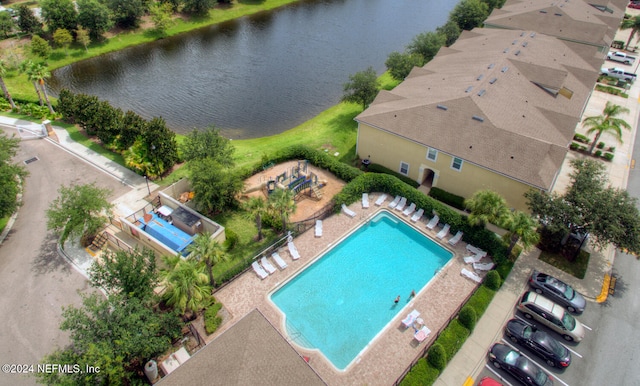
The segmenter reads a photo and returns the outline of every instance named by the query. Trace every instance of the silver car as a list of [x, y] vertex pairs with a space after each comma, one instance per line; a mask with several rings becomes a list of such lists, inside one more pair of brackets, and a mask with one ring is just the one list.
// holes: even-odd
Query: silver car
[[523, 312], [524, 316], [528, 319], [534, 319], [560, 334], [565, 340], [579, 342], [585, 337], [585, 329], [583, 325], [567, 312], [564, 308], [541, 295], [534, 292], [526, 291], [518, 305], [518, 309]]
[[550, 275], [534, 270], [529, 280], [529, 284], [538, 294], [542, 294], [553, 301], [565, 307], [570, 312], [577, 314], [581, 314], [584, 310], [586, 306], [586, 301], [584, 297], [567, 284], [556, 278]]

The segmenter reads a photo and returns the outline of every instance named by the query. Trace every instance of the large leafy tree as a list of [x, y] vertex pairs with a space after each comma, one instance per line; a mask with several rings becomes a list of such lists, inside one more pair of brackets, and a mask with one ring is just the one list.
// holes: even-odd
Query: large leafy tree
[[17, 196], [20, 190], [18, 179], [26, 176], [27, 174], [24, 168], [10, 162], [16, 154], [20, 141], [18, 138], [10, 137], [0, 133], [0, 185], [3, 189], [0, 189], [0, 218], [13, 214], [18, 206]]
[[87, 365], [99, 367], [100, 371], [96, 373], [52, 372], [44, 372], [37, 375], [41, 382], [52, 385], [72, 385], [89, 384], [96, 385], [139, 384], [141, 380], [138, 374], [142, 372], [142, 366], [149, 359], [163, 353], [171, 347], [171, 342], [180, 336], [180, 320], [175, 313], [158, 313], [144, 300], [113, 295], [106, 299], [97, 294], [83, 296], [83, 306], [79, 308], [71, 306], [63, 310], [61, 329], [69, 332], [72, 345], [45, 357], [42, 362], [73, 365], [78, 364], [83, 371]]
[[183, 158], [187, 160], [197, 160], [207, 158], [214, 160], [225, 167], [231, 167], [234, 165], [233, 154], [235, 149], [230, 140], [221, 136], [219, 130], [212, 126], [204, 130], [194, 130], [187, 135], [181, 145], [180, 150]]
[[602, 248], [611, 243], [621, 249], [626, 249], [635, 254], [640, 254], [640, 215], [635, 198], [629, 196], [628, 191], [606, 186], [607, 182], [606, 169], [601, 162], [590, 159], [577, 159], [570, 162], [575, 171], [570, 175], [571, 183], [566, 193], [562, 195], [555, 193], [550, 194], [532, 190], [526, 193], [527, 203], [532, 213], [537, 216], [542, 224], [550, 231], [564, 236], [563, 242], [567, 240], [570, 234], [591, 235], [590, 240], [597, 247]]
[[15, 110], [16, 106], [6, 86], [4, 81], [4, 77], [6, 76], [7, 71], [7, 67], [5, 63], [1, 58], [0, 61], [0, 87], [5, 97], [5, 99], [7, 99], [10, 104], [11, 108]]
[[16, 24], [8, 12], [0, 12], [0, 35], [4, 38], [8, 38], [14, 31]]
[[122, 118], [122, 129], [119, 134], [118, 139], [118, 149], [127, 149], [132, 146], [136, 139], [142, 132], [146, 125], [146, 121], [136, 113], [128, 110]]
[[345, 102], [361, 104], [364, 110], [375, 98], [379, 89], [379, 83], [377, 79], [377, 76], [372, 66], [363, 71], [358, 72], [349, 76], [350, 81], [344, 84], [343, 89], [345, 90], [341, 100]]
[[156, 117], [148, 121], [141, 135], [143, 142], [147, 147], [155, 170], [155, 175], [161, 175], [172, 167], [177, 162], [178, 158], [177, 144], [175, 138], [175, 133], [168, 128], [163, 118]]
[[589, 149], [589, 153], [592, 153], [600, 138], [603, 133], [610, 133], [622, 144], [622, 129], [630, 130], [631, 128], [630, 124], [618, 117], [622, 114], [629, 113], [629, 109], [612, 103], [608, 100], [602, 114], [603, 115], [586, 117], [583, 121], [583, 126], [588, 128], [587, 133], [588, 135], [595, 134], [594, 140]]
[[158, 34], [163, 35], [167, 32], [166, 31], [173, 22], [172, 17], [173, 12], [171, 4], [165, 3], [155, 3], [150, 6], [149, 12], [152, 20], [154, 24], [154, 29]]
[[392, 52], [387, 58], [385, 64], [391, 76], [395, 79], [401, 81], [406, 78], [414, 67], [418, 67], [424, 65], [424, 60], [421, 55], [413, 54], [407, 52], [403, 53], [397, 52]]
[[163, 259], [168, 268], [161, 270], [161, 276], [165, 285], [165, 290], [163, 297], [167, 304], [173, 307], [179, 312], [184, 315], [193, 314], [206, 306], [211, 300], [211, 289], [207, 275], [204, 271], [204, 265], [199, 264], [197, 260], [193, 259], [184, 259], [179, 255], [174, 256], [164, 256]]
[[42, 32], [43, 25], [40, 21], [35, 15], [32, 10], [28, 5], [23, 3], [17, 6], [18, 16], [18, 26], [21, 31], [26, 34], [38, 34]]
[[97, 0], [77, 0], [78, 12], [78, 24], [88, 30], [90, 38], [96, 40], [102, 37], [102, 35], [113, 26], [110, 10], [105, 4]]
[[209, 281], [210, 288], [215, 288], [215, 282], [213, 272], [213, 267], [220, 262], [228, 260], [228, 256], [225, 252], [223, 245], [211, 237], [210, 233], [205, 232], [197, 236], [187, 249], [192, 254], [188, 257], [195, 259], [205, 266]]
[[90, 280], [93, 287], [105, 289], [108, 293], [119, 295], [125, 298], [149, 299], [152, 297], [159, 278], [156, 268], [156, 259], [153, 251], [147, 248], [140, 250], [136, 249], [129, 252], [120, 250], [115, 252], [106, 250], [102, 255], [102, 262], [94, 262], [89, 271]]
[[461, 30], [457, 23], [449, 19], [445, 24], [441, 26], [436, 28], [436, 33], [446, 36], [445, 45], [448, 47], [452, 45], [458, 38], [461, 33]]
[[268, 208], [265, 200], [260, 197], [252, 197], [244, 204], [244, 208], [247, 216], [256, 222], [257, 231], [258, 231], [257, 237], [257, 241], [261, 241], [263, 237], [262, 230], [262, 217], [268, 212]]
[[106, 223], [106, 218], [103, 213], [111, 208], [108, 198], [110, 190], [96, 187], [93, 183], [85, 185], [72, 185], [68, 187], [62, 186], [58, 191], [58, 196], [50, 205], [46, 213], [47, 217], [47, 226], [49, 230], [52, 230], [60, 234], [60, 242], [63, 246], [66, 240], [70, 237], [80, 237], [84, 246], [88, 243], [89, 239], [96, 235], [97, 231]]
[[473, 225], [484, 225], [487, 223], [492, 223], [499, 226], [503, 224], [510, 215], [510, 212], [507, 206], [506, 200], [496, 192], [489, 190], [482, 190], [475, 192], [473, 196], [465, 201], [465, 207], [471, 212], [468, 218], [469, 223]]
[[235, 205], [236, 201], [236, 195], [241, 192], [243, 186], [243, 182], [241, 177], [236, 170], [229, 169], [224, 167], [213, 159], [209, 158], [195, 160], [188, 162], [189, 176], [194, 193], [195, 191], [194, 201], [199, 208], [204, 211], [210, 213], [220, 212], [227, 207]]
[[123, 129], [122, 123], [124, 114], [121, 109], [113, 107], [108, 101], [101, 101], [98, 106], [97, 114], [93, 117], [93, 121], [92, 125], [95, 129], [96, 135], [105, 146], [110, 146]]
[[282, 231], [285, 232], [287, 228], [287, 224], [291, 214], [295, 212], [296, 208], [296, 204], [294, 198], [294, 192], [289, 189], [277, 189], [269, 196], [269, 200], [268, 204], [270, 209], [275, 213], [281, 217], [282, 225]]
[[640, 30], [640, 14], [635, 16], [627, 19], [623, 19], [620, 29], [624, 30], [631, 29], [629, 37], [626, 43], [626, 49], [629, 49], [629, 46], [632, 40]]
[[148, 2], [145, 0], [106, 0], [106, 4], [113, 14], [113, 18], [116, 24], [117, 25], [123, 28], [137, 28], [139, 25], [141, 17], [148, 11]]
[[189, 13], [197, 15], [204, 15], [216, 4], [215, 0], [183, 0], [183, 11]]
[[458, 25], [461, 30], [470, 30], [476, 27], [480, 27], [489, 14], [489, 5], [479, 0], [463, 0], [456, 5], [450, 15], [450, 19]]
[[40, 3], [42, 16], [46, 23], [49, 31], [53, 32], [58, 29], [66, 29], [69, 31], [75, 30], [77, 26], [77, 14], [73, 0], [41, 0]]
[[435, 32], [427, 32], [416, 35], [411, 42], [407, 47], [408, 53], [416, 55], [420, 55], [423, 59], [425, 63], [430, 61], [437, 53], [440, 48], [446, 44], [447, 38], [445, 35]]

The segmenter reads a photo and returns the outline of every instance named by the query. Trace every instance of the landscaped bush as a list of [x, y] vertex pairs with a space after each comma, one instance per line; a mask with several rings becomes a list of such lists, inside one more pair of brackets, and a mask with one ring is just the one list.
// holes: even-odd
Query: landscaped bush
[[597, 157], [601, 157], [603, 153], [601, 150], [597, 150], [595, 153], [596, 158]]
[[427, 359], [428, 363], [441, 372], [445, 368], [447, 363], [447, 359], [445, 351], [441, 344], [435, 343], [428, 349]]
[[445, 351], [447, 361], [454, 357], [457, 352], [470, 334], [470, 331], [465, 327], [455, 318], [442, 332], [436, 342], [441, 344]]
[[580, 146], [580, 144], [576, 142], [572, 142], [570, 145], [570, 149], [573, 150], [578, 150], [578, 149]]
[[604, 153], [604, 155], [602, 156], [605, 160], [610, 161], [614, 158], [614, 154], [610, 153]]
[[580, 145], [578, 150], [581, 151], [585, 151], [587, 150], [587, 146], [585, 145]]
[[234, 248], [237, 243], [239, 238], [237, 234], [229, 228], [225, 228], [225, 236], [226, 238], [224, 244], [226, 251], [230, 251]]
[[589, 141], [588, 137], [587, 137], [584, 135], [577, 133], [575, 133], [573, 139], [579, 142], [584, 143], [588, 143]]
[[501, 278], [498, 272], [494, 270], [490, 270], [487, 274], [484, 280], [484, 283], [486, 287], [493, 290], [497, 290], [500, 288], [501, 284]]
[[596, 90], [614, 95], [620, 96], [624, 98], [628, 98], [628, 94], [625, 93], [621, 90], [617, 88], [609, 86], [604, 86], [600, 84], [596, 84], [595, 88]]
[[204, 313], [205, 331], [206, 329], [207, 334], [211, 334], [215, 332], [221, 323], [223, 319], [217, 315], [219, 310], [223, 307], [221, 303], [215, 303], [207, 308]]
[[616, 148], [613, 146], [612, 146], [608, 148], [608, 151], [612, 153], [615, 152]]
[[458, 318], [461, 324], [465, 327], [470, 331], [474, 330], [477, 320], [477, 315], [474, 309], [470, 305], [466, 305], [459, 311]]
[[472, 307], [476, 313], [477, 318], [480, 318], [483, 314], [493, 298], [495, 294], [495, 291], [490, 289], [484, 285], [478, 288], [465, 305]]
[[367, 170], [368, 172], [379, 173], [383, 173], [392, 175], [399, 179], [408, 185], [416, 188], [420, 185], [416, 181], [406, 176], [385, 167], [381, 165], [371, 163]]
[[603, 142], [599, 142], [596, 147], [599, 149], [603, 149], [605, 147], [605, 143]]
[[436, 380], [440, 374], [440, 371], [427, 362], [425, 358], [421, 358], [411, 370], [403, 379], [400, 383], [401, 386], [421, 386], [432, 385]]
[[438, 200], [454, 207], [461, 210], [465, 210], [464, 201], [464, 197], [459, 196], [448, 192], [436, 187], [430, 189], [429, 195], [434, 198]]

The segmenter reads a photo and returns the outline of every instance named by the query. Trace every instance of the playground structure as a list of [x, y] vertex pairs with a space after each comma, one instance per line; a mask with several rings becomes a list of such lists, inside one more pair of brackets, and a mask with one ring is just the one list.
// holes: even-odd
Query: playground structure
[[322, 193], [320, 189], [325, 186], [327, 182], [319, 179], [317, 175], [309, 170], [307, 160], [298, 160], [296, 165], [286, 169], [275, 177], [271, 176], [263, 176], [259, 185], [246, 189], [244, 194], [260, 190], [268, 197], [277, 189], [287, 189], [294, 192], [296, 201], [306, 198], [310, 198], [314, 200], [319, 201], [322, 197]]

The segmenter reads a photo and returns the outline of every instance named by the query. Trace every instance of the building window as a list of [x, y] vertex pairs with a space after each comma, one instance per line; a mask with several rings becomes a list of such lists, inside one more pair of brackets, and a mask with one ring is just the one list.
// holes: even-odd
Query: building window
[[432, 148], [428, 148], [427, 156], [427, 160], [428, 159], [435, 162], [437, 159], [437, 154], [438, 154], [437, 150]]
[[455, 170], [460, 171], [462, 167], [463, 161], [462, 159], [455, 157], [454, 157], [452, 161], [451, 168]]
[[399, 172], [404, 175], [408, 175], [409, 169], [409, 164], [404, 162], [401, 162], [400, 164], [400, 168]]

